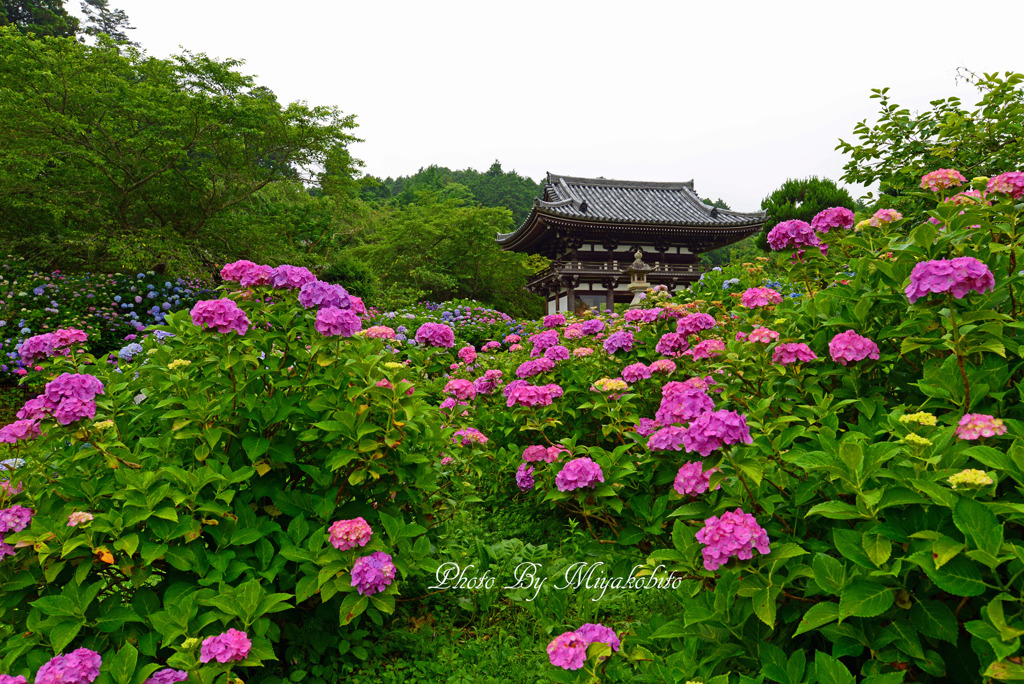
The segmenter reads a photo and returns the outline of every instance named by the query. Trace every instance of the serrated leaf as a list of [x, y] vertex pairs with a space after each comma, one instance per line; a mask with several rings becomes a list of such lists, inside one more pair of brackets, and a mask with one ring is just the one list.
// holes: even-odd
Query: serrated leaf
[[878, 617], [892, 606], [895, 598], [892, 588], [873, 581], [857, 579], [844, 590], [840, 599], [840, 613], [843, 619], [850, 617]]
[[800, 622], [797, 630], [793, 636], [797, 636], [804, 633], [818, 628], [833, 621], [838, 620], [840, 615], [839, 604], [832, 602], [821, 602], [810, 607], [804, 615]]

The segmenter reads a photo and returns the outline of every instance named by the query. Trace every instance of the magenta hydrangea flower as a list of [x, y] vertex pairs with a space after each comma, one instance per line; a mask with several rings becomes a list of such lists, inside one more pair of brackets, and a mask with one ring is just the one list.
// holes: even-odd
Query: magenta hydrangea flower
[[592, 355], [594, 352], [592, 348], [586, 347], [579, 347], [573, 350], [573, 357], [580, 358]]
[[751, 288], [744, 291], [741, 296], [741, 305], [749, 309], [767, 306], [774, 304], [782, 303], [782, 296], [777, 292], [769, 288]]
[[910, 283], [904, 291], [912, 304], [930, 292], [935, 293], [951, 292], [958, 300], [973, 291], [981, 294], [987, 291], [994, 290], [995, 280], [987, 265], [973, 257], [958, 257], [947, 260], [936, 260], [920, 262], [915, 265], [910, 276]]
[[989, 180], [986, 188], [988, 193], [995, 193], [1004, 194], [1014, 199], [1021, 198], [1024, 194], [1024, 172], [1012, 171], [997, 175]]
[[714, 409], [714, 402], [706, 393], [707, 384], [702, 381], [696, 382], [692, 379], [685, 382], [672, 381], [667, 383], [662, 389], [662, 400], [654, 418], [661, 424], [668, 425], [675, 423], [682, 423]]
[[620, 330], [613, 333], [606, 338], [603, 343], [604, 350], [609, 354], [614, 354], [619, 351], [623, 351], [627, 352], [631, 351], [634, 343], [633, 333], [625, 330]]
[[89, 400], [100, 394], [104, 394], [104, 387], [101, 381], [93, 376], [85, 374], [78, 374], [64, 373], [45, 385], [43, 397], [54, 405], [67, 398], [73, 398], [83, 400]]
[[207, 329], [212, 329], [224, 334], [233, 330], [240, 335], [245, 335], [250, 325], [250, 321], [244, 312], [239, 308], [235, 302], [229, 299], [200, 300], [193, 307], [190, 313], [194, 325]]
[[299, 291], [298, 302], [302, 307], [307, 309], [312, 308], [333, 307], [341, 309], [350, 309], [351, 303], [347, 290], [341, 286], [320, 281], [315, 279], [302, 285]]
[[90, 513], [81, 511], [73, 511], [69, 516], [67, 524], [68, 527], [73, 527], [90, 522], [94, 519], [94, 515]]
[[521, 491], [527, 491], [531, 489], [535, 486], [535, 481], [533, 476], [534, 468], [533, 466], [529, 466], [525, 463], [521, 463], [518, 468], [515, 475], [516, 484], [517, 484]]
[[963, 440], [975, 440], [984, 437], [1000, 436], [1006, 433], [1007, 429], [1002, 420], [989, 415], [981, 414], [965, 414], [961, 419], [956, 430], [957, 437]]
[[215, 660], [220, 663], [226, 663], [234, 661], [244, 661], [251, 649], [251, 642], [246, 633], [232, 628], [219, 635], [206, 638], [201, 644], [200, 661], [206, 663]]
[[60, 424], [66, 426], [81, 420], [94, 418], [96, 413], [97, 407], [95, 402], [91, 399], [87, 400], [83, 400], [75, 398], [68, 398], [61, 401], [54, 411], [54, 418]]
[[586, 623], [576, 630], [576, 634], [585, 641], [587, 645], [597, 642], [608, 644], [613, 652], [619, 651], [621, 644], [619, 638], [614, 630], [600, 624], [590, 623]]
[[281, 265], [271, 270], [271, 284], [276, 289], [301, 289], [304, 285], [317, 281], [316, 276], [306, 268], [287, 265]]
[[706, 457], [713, 451], [725, 445], [738, 443], [751, 444], [752, 440], [744, 415], [728, 410], [718, 410], [703, 413], [692, 420], [683, 437], [684, 446], [687, 452], [697, 452]]
[[467, 427], [454, 433], [452, 440], [453, 442], [462, 446], [469, 446], [473, 444], [487, 444], [488, 438], [475, 428]]
[[41, 666], [36, 675], [35, 684], [90, 684], [98, 677], [102, 660], [99, 654], [87, 648], [79, 648], [66, 655], [57, 656]]
[[31, 522], [33, 514], [33, 510], [29, 508], [18, 505], [14, 505], [0, 510], [0, 534], [11, 532], [19, 532], [25, 529]]
[[257, 266], [254, 262], [246, 260], [239, 260], [223, 266], [220, 272], [222, 279], [234, 282], [240, 282], [244, 275], [251, 269]]
[[457, 354], [458, 358], [465, 362], [467, 364], [473, 364], [477, 357], [476, 349], [470, 344], [459, 349]]
[[537, 359], [524, 362], [517, 367], [516, 373], [517, 377], [524, 379], [552, 370], [555, 366], [555, 361], [545, 357], [542, 357]]
[[721, 340], [713, 338], [700, 341], [690, 352], [694, 360], [698, 360], [712, 357], [725, 351], [725, 343]]
[[365, 335], [367, 338], [376, 339], [395, 339], [396, 335], [395, 330], [387, 326], [375, 325], [366, 330]]
[[548, 348], [544, 351], [544, 358], [555, 362], [570, 359], [570, 353], [568, 349], [561, 345], [555, 345]]
[[470, 381], [463, 379], [452, 379], [444, 387], [444, 393], [453, 395], [460, 400], [470, 400], [476, 398], [476, 388]]
[[343, 551], [351, 549], [357, 546], [365, 546], [370, 540], [372, 536], [372, 530], [363, 517], [335, 521], [329, 528], [329, 542], [337, 549]]
[[535, 386], [523, 381], [515, 381], [523, 384], [517, 385], [507, 394], [507, 404], [509, 408], [516, 405], [527, 407], [544, 406], [551, 405], [554, 399], [562, 396], [563, 390], [558, 384], [550, 384], [543, 386]]
[[879, 359], [879, 348], [873, 341], [868, 338], [859, 335], [852, 330], [847, 331], [836, 335], [829, 343], [829, 347], [831, 358], [845, 366], [847, 363], [859, 361], [866, 358]]
[[[991, 204], [982, 192], [972, 189], [958, 193], [946, 201], [958, 206], [965, 204], [983, 204], [987, 205]], [[941, 221], [935, 219], [931, 216], [928, 221], [934, 224], [941, 225]]]
[[873, 227], [879, 227], [899, 220], [903, 218], [903, 215], [898, 211], [890, 209], [878, 209], [869, 220], [869, 225]]
[[597, 482], [604, 482], [604, 476], [600, 466], [587, 456], [569, 460], [555, 478], [556, 485], [559, 491], [571, 491], [581, 488], [587, 487], [591, 488], [596, 487]]
[[773, 330], [759, 326], [752, 331], [747, 338], [749, 342], [757, 342], [766, 344], [779, 339], [779, 333]]
[[[4, 674], [0, 674], [0, 684], [27, 684], [27, 679], [23, 676], [16, 676]], [[4, 554], [0, 552], [0, 558], [2, 558]], [[0, 547], [5, 545], [1, 542], [0, 542]]]
[[331, 337], [335, 336], [350, 337], [360, 330], [362, 326], [362, 321], [352, 309], [340, 309], [336, 307], [324, 307], [317, 310], [315, 328], [318, 332], [325, 336]]
[[501, 343], [497, 341], [487, 341], [482, 347], [482, 352], [491, 352], [501, 348]]
[[505, 344], [514, 344], [519, 343], [522, 341], [520, 336], [515, 334], [509, 334], [504, 339]]
[[623, 317], [625, 321], [644, 324], [652, 323], [660, 317], [663, 311], [661, 308], [656, 308], [652, 309], [630, 309], [626, 311]]
[[659, 340], [654, 349], [662, 355], [671, 356], [677, 356], [689, 349], [689, 344], [685, 335], [677, 333], [665, 333]]
[[533, 346], [534, 355], [538, 356], [546, 349], [557, 344], [560, 340], [558, 330], [547, 330], [530, 336], [528, 340]]
[[255, 265], [250, 268], [246, 269], [239, 280], [240, 285], [247, 288], [252, 287], [270, 285], [272, 280], [273, 268], [267, 265]]
[[651, 450], [663, 450], [678, 451], [682, 450], [683, 440], [686, 432], [685, 428], [679, 427], [674, 425], [661, 428], [650, 437], [647, 447]]
[[821, 243], [820, 238], [814, 228], [805, 221], [795, 219], [779, 223], [768, 232], [767, 241], [770, 247], [776, 251], [796, 247], [819, 246]]
[[361, 595], [368, 596], [385, 590], [394, 580], [396, 573], [396, 569], [391, 556], [383, 552], [376, 552], [367, 556], [360, 557], [356, 560], [351, 572], [351, 583]]
[[0, 428], [0, 443], [13, 444], [19, 441], [28, 441], [39, 437], [41, 434], [38, 424], [35, 420], [18, 420]]
[[28, 338], [17, 347], [18, 352], [23, 362], [28, 364], [40, 359], [58, 355], [67, 355], [70, 347], [76, 343], [80, 343], [86, 341], [88, 337], [86, 333], [73, 327], [68, 329], [59, 329], [51, 333], [46, 333]]
[[604, 322], [600, 319], [595, 318], [582, 322], [581, 331], [586, 335], [594, 335], [603, 332], [605, 328]]
[[714, 571], [726, 563], [734, 556], [741, 560], [748, 560], [752, 558], [754, 549], [765, 555], [770, 552], [769, 539], [765, 530], [758, 525], [754, 517], [738, 509], [726, 512], [721, 517], [713, 516], [705, 521], [705, 527], [696, 533], [696, 540], [704, 545], [702, 552], [705, 568], [710, 571]]
[[188, 680], [188, 673], [185, 671], [166, 668], [157, 671], [150, 677], [145, 680], [143, 684], [175, 684], [179, 682], [184, 682]]
[[417, 343], [430, 346], [442, 348], [453, 348], [455, 341], [454, 332], [451, 327], [444, 324], [430, 322], [426, 322], [419, 327], [415, 334], [415, 339]]
[[805, 343], [784, 343], [776, 346], [773, 352], [772, 359], [772, 363], [787, 365], [798, 361], [803, 362], [807, 362], [812, 361], [818, 358], [810, 348]]
[[[674, 489], [682, 496], [690, 495], [692, 498], [709, 490], [710, 476], [719, 469], [714, 467], [705, 472], [702, 461], [692, 461], [686, 463], [680, 468], [674, 481]], [[722, 488], [720, 484], [716, 486], [716, 490]]]
[[568, 670], [578, 670], [582, 668], [586, 660], [588, 643], [574, 631], [568, 631], [554, 638], [547, 647], [550, 663], [555, 666]]
[[649, 436], [663, 426], [658, 421], [648, 418], [641, 418], [638, 423], [634, 425], [634, 429], [639, 436]]
[[543, 327], [548, 328], [553, 328], [565, 325], [566, 323], [566, 318], [563, 314], [559, 314], [546, 315], [542, 320]]
[[697, 334], [701, 331], [713, 328], [717, 326], [717, 320], [712, 316], [705, 313], [693, 313], [685, 316], [677, 321], [677, 333], [685, 335]]
[[547, 448], [541, 445], [530, 445], [525, 448], [522, 455], [522, 459], [527, 462], [535, 462], [547, 459]]
[[670, 374], [676, 370], [676, 365], [674, 361], [667, 359], [658, 359], [650, 364], [649, 369], [652, 373], [659, 373]]
[[921, 179], [920, 188], [934, 192], [939, 192], [948, 188], [961, 185], [966, 182], [966, 178], [958, 171], [953, 169], [941, 169], [927, 173]]
[[848, 229], [853, 226], [855, 218], [854, 212], [844, 207], [834, 207], [823, 210], [814, 216], [810, 225], [817, 233], [827, 234], [831, 228], [837, 228]]
[[621, 376], [626, 382], [633, 383], [652, 377], [652, 372], [649, 367], [642, 363], [636, 363], [626, 366], [622, 371]]

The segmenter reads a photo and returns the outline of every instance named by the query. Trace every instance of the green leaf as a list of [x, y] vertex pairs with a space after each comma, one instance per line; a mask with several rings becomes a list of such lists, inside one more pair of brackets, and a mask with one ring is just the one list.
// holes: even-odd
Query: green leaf
[[847, 519], [866, 518], [867, 516], [862, 513], [853, 505], [837, 501], [828, 501], [816, 505], [809, 510], [805, 517], [813, 515], [821, 515], [824, 517], [832, 519]]
[[842, 619], [849, 617], [875, 617], [882, 614], [894, 604], [894, 593], [892, 588], [870, 580], [857, 579], [844, 590], [840, 599], [840, 612]]
[[804, 615], [800, 622], [797, 630], [793, 636], [797, 636], [804, 633], [818, 628], [835, 620], [838, 620], [840, 616], [840, 609], [839, 604], [825, 601], [811, 606]]
[[910, 614], [911, 619], [918, 631], [929, 637], [945, 641], [953, 645], [957, 643], [959, 629], [953, 612], [947, 605], [939, 601], [931, 600], [915, 602], [911, 609]]
[[854, 677], [845, 666], [837, 659], [818, 650], [815, 654], [815, 670], [818, 684], [855, 684]]
[[131, 684], [136, 667], [138, 656], [138, 651], [130, 643], [126, 643], [117, 653], [114, 657], [107, 662], [108, 667], [108, 671], [116, 684]]
[[846, 584], [846, 571], [844, 565], [838, 560], [824, 554], [816, 554], [812, 564], [814, 581], [824, 593], [838, 596]]
[[880, 567], [886, 563], [891, 555], [892, 545], [890, 540], [877, 534], [869, 533], [865, 533], [862, 538], [862, 545], [867, 555], [876, 566]]
[[970, 560], [962, 556], [958, 556], [952, 559], [941, 568], [936, 568], [930, 551], [917, 552], [910, 558], [921, 566], [932, 581], [941, 589], [955, 595], [964, 597], [979, 596], [983, 594], [986, 589], [981, 577], [980, 569]]
[[953, 509], [953, 520], [958, 529], [964, 534], [969, 544], [994, 556], [998, 556], [1003, 540], [1003, 529], [995, 515], [982, 503], [968, 497], [960, 497]]
[[755, 591], [752, 597], [754, 612], [768, 627], [773, 629], [775, 623], [777, 606], [776, 601], [778, 595], [781, 591], [781, 587], [765, 587]]
[[693, 633], [687, 628], [682, 620], [674, 620], [659, 627], [650, 637], [660, 639], [683, 638]]
[[351, 591], [346, 596], [340, 607], [339, 615], [340, 617], [340, 623], [342, 626], [347, 625], [358, 616], [365, 611], [369, 603], [369, 598], [365, 596], [360, 596], [356, 591]]
[[401, 535], [404, 525], [402, 521], [387, 514], [382, 511], [380, 511], [379, 516], [388, 537], [392, 543], [397, 543]]
[[50, 628], [49, 633], [49, 637], [55, 653], [61, 653], [76, 636], [85, 623], [84, 618], [76, 618], [74, 619], [62, 621]]

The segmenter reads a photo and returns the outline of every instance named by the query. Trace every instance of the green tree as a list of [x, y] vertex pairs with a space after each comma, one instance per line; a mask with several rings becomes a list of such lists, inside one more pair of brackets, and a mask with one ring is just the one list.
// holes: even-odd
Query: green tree
[[812, 176], [805, 179], [787, 179], [781, 186], [762, 201], [761, 209], [767, 213], [762, 232], [757, 235], [756, 245], [763, 251], [768, 251], [767, 235], [778, 223], [795, 219], [810, 222], [815, 215], [826, 208], [841, 206], [853, 210], [855, 205], [848, 191], [839, 187], [831, 180]]
[[111, 9], [107, 0], [86, 0], [81, 3], [81, 8], [87, 19], [84, 31], [87, 35], [94, 36], [105, 34], [116, 42], [129, 44], [138, 47], [138, 43], [131, 41], [125, 32], [134, 29], [125, 11], [118, 9]]
[[961, 69], [958, 77], [975, 86], [982, 96], [973, 109], [964, 109], [959, 98], [953, 97], [931, 101], [932, 109], [915, 113], [892, 102], [887, 88], [872, 90], [871, 98], [879, 101], [879, 120], [871, 127], [863, 120], [854, 128], [855, 142], [840, 140], [837, 149], [849, 156], [841, 181], [869, 186], [877, 183], [881, 193], [880, 204], [907, 212], [921, 207], [921, 201], [910, 193], [920, 192], [920, 179], [925, 173], [942, 168], [956, 168], [969, 179], [976, 176], [989, 176], [1024, 167], [1024, 74], [1011, 72], [979, 75]]
[[224, 229], [244, 224], [226, 219], [270, 184], [309, 176], [327, 160], [329, 153], [357, 139], [348, 132], [356, 123], [333, 107], [310, 107], [302, 102], [281, 106], [271, 92], [236, 70], [242, 62], [187, 53], [164, 60], [144, 57], [137, 49], [101, 37], [96, 47], [61, 38], [32, 40], [12, 29], [0, 29], [0, 118], [4, 123], [4, 143], [0, 150], [0, 239], [18, 250], [62, 267], [88, 264], [89, 268], [145, 268], [160, 262], [214, 265], [239, 249], [258, 253], [259, 247]]
[[49, 36], [73, 37], [79, 29], [79, 20], [69, 15], [64, 7], [64, 0], [0, 0], [0, 27], [13, 26], [20, 31], [33, 34], [38, 38]]

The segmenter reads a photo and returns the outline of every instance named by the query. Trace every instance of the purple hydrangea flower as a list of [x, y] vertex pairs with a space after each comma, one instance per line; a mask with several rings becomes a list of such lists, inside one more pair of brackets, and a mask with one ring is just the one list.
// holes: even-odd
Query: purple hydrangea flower
[[687, 429], [683, 439], [684, 446], [687, 452], [697, 451], [703, 456], [707, 456], [713, 451], [727, 444], [734, 444], [738, 443], [751, 444], [752, 440], [744, 415], [729, 410], [707, 411], [694, 418]]
[[556, 477], [556, 485], [559, 491], [570, 491], [585, 487], [594, 488], [598, 482], [604, 482], [604, 475], [599, 465], [588, 457], [581, 457], [568, 461]]
[[308, 283], [316, 281], [316, 277], [307, 269], [303, 267], [297, 267], [289, 265], [281, 265], [271, 270], [270, 282], [275, 289], [299, 289]]
[[525, 463], [521, 463], [515, 475], [516, 485], [523, 491], [527, 491], [533, 488], [535, 484], [535, 481], [533, 476], [534, 468], [533, 466], [529, 466]]
[[341, 309], [349, 309], [351, 303], [348, 293], [343, 287], [317, 280], [313, 280], [301, 286], [298, 297], [299, 304], [307, 309], [312, 308], [333, 307]]
[[905, 292], [912, 304], [930, 292], [935, 293], [951, 292], [957, 300], [974, 291], [980, 294], [994, 289], [994, 277], [987, 265], [973, 257], [958, 257], [953, 259], [928, 261], [917, 263], [910, 274], [910, 282]]
[[248, 656], [252, 644], [246, 633], [232, 628], [219, 635], [206, 638], [202, 643], [200, 657], [202, 664], [215, 660], [220, 663], [226, 663], [234, 661], [243, 661]]
[[704, 545], [702, 553], [706, 570], [714, 571], [726, 563], [733, 555], [741, 560], [749, 560], [752, 556], [752, 550], [756, 548], [762, 555], [770, 552], [769, 539], [764, 529], [759, 526], [754, 517], [738, 509], [724, 513], [721, 517], [713, 516], [705, 521], [705, 527], [696, 533], [696, 540]]
[[634, 338], [632, 332], [624, 330], [619, 330], [608, 336], [604, 341], [603, 346], [607, 354], [614, 354], [619, 351], [631, 352], [634, 342]]
[[396, 569], [389, 554], [382, 552], [377, 552], [357, 559], [351, 572], [351, 582], [359, 594], [367, 596], [383, 591], [394, 581]]
[[829, 343], [829, 347], [831, 358], [845, 366], [850, 362], [860, 361], [866, 358], [879, 359], [879, 348], [873, 341], [868, 338], [859, 335], [852, 330], [847, 331], [836, 335]]
[[316, 330], [322, 334], [329, 337], [335, 336], [350, 337], [361, 329], [361, 320], [355, 312], [349, 309], [340, 309], [336, 307], [324, 307], [317, 311], [315, 326]]
[[99, 675], [99, 669], [103, 661], [97, 652], [84, 648], [79, 648], [66, 655], [57, 656], [41, 666], [36, 675], [35, 684], [91, 684]]
[[442, 348], [452, 348], [455, 342], [453, 329], [447, 325], [430, 322], [426, 322], [419, 327], [415, 334], [415, 340], [421, 344]]
[[239, 308], [235, 302], [229, 299], [201, 300], [193, 306], [190, 313], [194, 325], [224, 333], [234, 330], [240, 335], [244, 335], [248, 329], [250, 322], [245, 313]]
[[713, 328], [717, 326], [717, 320], [712, 316], [705, 313], [694, 313], [685, 316], [677, 321], [677, 333], [685, 335], [697, 334], [701, 331]]
[[143, 684], [174, 684], [187, 681], [189, 674], [185, 671], [166, 668], [154, 673], [151, 677], [147, 678]]

